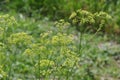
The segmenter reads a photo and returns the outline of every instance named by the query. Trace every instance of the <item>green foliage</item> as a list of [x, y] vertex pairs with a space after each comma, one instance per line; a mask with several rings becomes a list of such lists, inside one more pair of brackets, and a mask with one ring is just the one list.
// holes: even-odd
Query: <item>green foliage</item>
[[[13, 15], [13, 12], [21, 13], [28, 17], [32, 17], [36, 19], [37, 20], [41, 19], [42, 18], [47, 17], [51, 19], [52, 20], [56, 20], [57, 18], [57, 20], [62, 18], [68, 20], [69, 16], [71, 13], [71, 12], [75, 11], [79, 9], [88, 11], [92, 13], [99, 12], [105, 12], [112, 16], [113, 20], [114, 21], [111, 21], [109, 25], [105, 25], [108, 27], [104, 30], [103, 28], [103, 32], [109, 33], [116, 32], [114, 33], [119, 34], [120, 32], [119, 26], [120, 22], [119, 14], [120, 12], [119, 7], [120, 9], [120, 1], [118, 0], [98, 0], [100, 1], [94, 0], [69, 0], [71, 1], [67, 0], [50, 0], [52, 1], [46, 0], [22, 0], [18, 1], [14, 0], [2, 0], [0, 3], [1, 11], [8, 12], [8, 11], [12, 13]], [[98, 25], [94, 26], [96, 27], [95, 30], [98, 29]], [[92, 30], [92, 31], [96, 32], [93, 30]], [[88, 26], [87, 29], [89, 28]], [[84, 23], [84, 20], [83, 21]]]
[[[64, 18], [65, 17], [69, 17], [68, 14], [69, 14], [73, 11], [81, 8], [82, 9], [88, 10], [89, 11], [96, 12], [103, 11], [111, 13], [112, 15], [111, 11], [112, 13], [112, 10], [116, 10], [114, 11], [113, 14], [115, 17], [115, 13], [116, 12], [119, 12], [119, 0], [111, 1], [113, 0], [98, 0], [100, 1], [92, 0], [75, 0], [77, 1], [71, 0], [72, 1], [64, 0], [50, 0], [52, 1], [46, 0], [23, 0], [19, 1], [13, 0], [4, 0], [4, 1], [2, 0], [1, 3], [2, 10], [10, 10], [8, 9], [12, 10], [11, 9], [16, 11], [19, 12], [27, 13], [29, 16], [32, 12], [35, 13], [33, 12], [42, 13], [44, 16], [44, 14], [50, 16], [52, 16], [52, 18], [56, 17], [60, 17]], [[34, 15], [33, 13], [32, 15]], [[117, 8], [118, 6], [118, 9]]]
[[[18, 19], [18, 23], [13, 16], [11, 19], [11, 16], [7, 15], [7, 19], [3, 14], [1, 20], [1, 21], [5, 21], [0, 23], [1, 24], [0, 29], [0, 60], [0, 79], [4, 80], [8, 79], [9, 80], [13, 80], [13, 79], [17, 80], [22, 79], [20, 80], [33, 79], [31, 80], [43, 79], [50, 80], [48, 79], [65, 80], [97, 80], [101, 79], [104, 75], [109, 75], [114, 78], [119, 78], [119, 72], [120, 74], [119, 68], [116, 64], [112, 65], [111, 63], [115, 62], [112, 55], [116, 55], [116, 52], [119, 53], [119, 51], [114, 49], [102, 49], [98, 47], [100, 42], [104, 40], [99, 37], [94, 36], [95, 35], [83, 34], [77, 34], [80, 32], [78, 32], [71, 27], [70, 23], [66, 22], [63, 19], [51, 24], [47, 21], [39, 21], [37, 22], [33, 19]], [[90, 25], [88, 24], [97, 25], [103, 25], [102, 20], [104, 20], [103, 23], [105, 20], [104, 26], [107, 22], [106, 18], [107, 19], [111, 18], [110, 17], [109, 15], [103, 12], [93, 14], [87, 11], [82, 10], [78, 10], [79, 17], [75, 12], [74, 14], [76, 15], [72, 15], [71, 19], [75, 19], [74, 18], [78, 19], [79, 27], [81, 27], [81, 20], [82, 22], [82, 27], [84, 26], [85, 27]], [[91, 40], [91, 36], [93, 38], [93, 35], [94, 39]], [[17, 25], [13, 25], [17, 23]], [[97, 20], [98, 22], [95, 21]]]

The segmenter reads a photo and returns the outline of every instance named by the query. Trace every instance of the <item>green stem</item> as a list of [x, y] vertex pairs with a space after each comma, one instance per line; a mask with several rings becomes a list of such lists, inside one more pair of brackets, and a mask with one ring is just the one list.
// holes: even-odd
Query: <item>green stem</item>
[[89, 41], [92, 40], [101, 29], [103, 26], [101, 25], [97, 30], [93, 36], [89, 39]]
[[81, 55], [82, 42], [82, 36], [83, 36], [82, 32], [80, 32], [79, 37], [79, 41], [78, 50], [78, 54]]

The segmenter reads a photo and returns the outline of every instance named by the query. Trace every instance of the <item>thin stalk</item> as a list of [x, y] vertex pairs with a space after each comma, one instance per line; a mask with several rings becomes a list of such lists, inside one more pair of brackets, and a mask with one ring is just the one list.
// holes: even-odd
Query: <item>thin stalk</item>
[[89, 39], [89, 41], [93, 39], [101, 29], [103, 26], [102, 24], [97, 30], [93, 36]]
[[[41, 58], [40, 57], [40, 52], [39, 55], [39, 72], [40, 70], [40, 62]], [[40, 80], [40, 71], [39, 73], [39, 80]]]
[[82, 43], [82, 37], [83, 35], [81, 31], [79, 34], [79, 41], [78, 50], [78, 54], [81, 55]]
[[[4, 28], [3, 41], [4, 45], [6, 42], [6, 38], [7, 26], [4, 27]], [[8, 59], [10, 59], [10, 56], [7, 55], [6, 49], [4, 49], [5, 54]], [[6, 77], [6, 80], [9, 80], [10, 72], [8, 70], [8, 77]], [[6, 67], [8, 68], [8, 64]], [[11, 66], [9, 69], [11, 70]], [[5, 59], [5, 61], [6, 61], [6, 60]]]
[[[48, 79], [50, 76], [48, 76], [49, 74], [47, 73], [45, 78], [46, 78], [46, 80], [48, 80]], [[49, 68], [48, 68], [50, 64], [50, 60], [47, 66], [47, 70], [49, 70]], [[50, 58], [49, 57], [47, 57], [48, 58], [48, 60], [51, 59], [51, 55]], [[46, 77], [47, 77], [47, 78]]]
[[[82, 49], [81, 51], [82, 47], [82, 39], [83, 35], [82, 31], [78, 33], [79, 40], [78, 49], [78, 56], [80, 56], [82, 52], [81, 53]], [[73, 70], [74, 66], [75, 66], [77, 61], [75, 61], [75, 62], [72, 68], [71, 69], [71, 73]]]

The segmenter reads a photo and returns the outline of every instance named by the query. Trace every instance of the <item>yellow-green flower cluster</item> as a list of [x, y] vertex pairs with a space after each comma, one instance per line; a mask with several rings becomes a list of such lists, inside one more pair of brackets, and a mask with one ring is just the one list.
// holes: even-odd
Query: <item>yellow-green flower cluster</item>
[[75, 11], [77, 12], [73, 12], [69, 18], [71, 20], [72, 20], [73, 25], [74, 24], [78, 24], [82, 25], [87, 24], [91, 24], [95, 23], [94, 17], [93, 14], [87, 11], [83, 10], [80, 9], [80, 10]]
[[31, 36], [24, 32], [18, 32], [20, 33], [15, 33], [11, 35], [10, 36], [8, 39], [8, 43], [14, 45], [30, 45], [31, 44], [33, 39], [32, 36]]
[[47, 39], [49, 35], [53, 33], [52, 31], [48, 31], [48, 32], [43, 33], [39, 36], [41, 36], [41, 38], [46, 38], [47, 36]]
[[39, 44], [31, 44], [31, 48], [26, 49], [23, 54], [28, 56], [32, 56], [39, 55], [39, 54], [44, 55], [43, 58], [45, 55], [46, 54], [41, 54], [42, 53], [46, 53], [46, 49], [47, 51], [46, 46], [42, 46]]
[[71, 58], [67, 58], [62, 65], [63, 66], [70, 68], [75, 67], [73, 66], [77, 66], [75, 65], [79, 63], [75, 63], [77, 62], [75, 59]]
[[43, 43], [48, 44], [50, 43], [50, 39], [48, 39], [52, 36], [53, 32], [51, 31], [47, 31], [49, 32], [42, 33], [40, 36], [40, 44], [44, 45], [45, 44]]
[[62, 66], [70, 67], [77, 66], [80, 59], [78, 57], [76, 53], [68, 48], [64, 47], [66, 48], [61, 48], [60, 52], [61, 53], [59, 58], [58, 56], [59, 59], [61, 56], [61, 60], [62, 59], [66, 58], [62, 64]]
[[5, 26], [10, 27], [12, 25], [17, 23], [14, 17], [7, 14], [5, 15], [0, 15], [0, 25], [1, 23], [2, 27], [7, 27]]
[[67, 22], [66, 22], [62, 19], [60, 20], [56, 22], [55, 21], [55, 26], [59, 32], [61, 32], [65, 30], [69, 27], [70, 24]]
[[31, 56], [33, 56], [34, 52], [30, 49], [26, 49], [23, 54], [29, 56], [33, 55]]
[[52, 37], [51, 42], [53, 45], [63, 45], [70, 44], [71, 43], [73, 39], [72, 35], [62, 34], [61, 33], [57, 33], [56, 35]]
[[104, 25], [106, 21], [110, 21], [111, 20], [111, 16], [105, 12], [100, 11], [102, 12], [100, 12], [92, 13], [85, 10], [80, 10], [82, 9], [78, 10], [75, 12], [73, 12], [69, 18], [71, 20], [72, 24], [74, 24], [78, 26], [85, 25], [86, 26], [87, 24], [87, 26], [91, 24], [93, 24], [91, 25], [97, 24], [98, 27], [103, 25], [103, 23]]
[[40, 62], [36, 64], [36, 68], [37, 67], [39, 66], [40, 68], [40, 72], [39, 70], [40, 74], [44, 75], [48, 74], [47, 75], [51, 73], [52, 72], [54, 67], [55, 67], [55, 65], [54, 61], [53, 61], [46, 59], [42, 59], [44, 60], [40, 60]]
[[[64, 45], [72, 43], [73, 37], [73, 35], [72, 34], [68, 35], [65, 33], [63, 33], [59, 32], [55, 34], [51, 31], [41, 34], [40, 39], [40, 44], [46, 45], [48, 44], [53, 46], [54, 45], [60, 45], [58, 46], [63, 45]], [[46, 44], [44, 44], [44, 43], [45, 43]]]
[[44, 68], [47, 67], [53, 67], [55, 65], [54, 61], [49, 60], [45, 59], [46, 60], [40, 60], [40, 67]]
[[17, 23], [14, 17], [7, 14], [5, 15], [0, 15], [0, 40], [2, 40], [7, 41], [5, 40], [7, 36], [11, 34], [11, 32], [7, 30], [13, 30], [13, 24], [17, 24]]
[[94, 16], [100, 19], [111, 19], [112, 17], [108, 14], [105, 12], [100, 11], [102, 12], [97, 13], [99, 12], [94, 13]]
[[100, 26], [104, 26], [102, 25], [107, 24], [108, 21], [112, 22], [109, 20], [112, 20], [112, 17], [106, 13], [104, 12], [98, 12], [100, 13], [96, 12], [95, 14], [94, 12], [94, 17], [96, 21], [96, 23], [100, 24]]

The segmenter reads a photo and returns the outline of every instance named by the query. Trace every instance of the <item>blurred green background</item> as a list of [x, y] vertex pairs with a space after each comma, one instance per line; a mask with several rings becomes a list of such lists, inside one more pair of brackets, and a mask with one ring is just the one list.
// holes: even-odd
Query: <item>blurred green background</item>
[[112, 16], [113, 20], [112, 22], [111, 20], [111, 25], [107, 25], [113, 28], [114, 26], [114, 32], [118, 34], [120, 33], [120, 26], [119, 28], [120, 22], [120, 16], [119, 18], [120, 14], [119, 15], [120, 11], [120, 0], [1, 0], [0, 3], [0, 11], [7, 13], [9, 12], [13, 14], [14, 13], [20, 13], [27, 17], [32, 17], [37, 20], [38, 20], [42, 19], [46, 17], [51, 20], [58, 20], [62, 18], [63, 19], [68, 20], [69, 17], [72, 12], [77, 10], [80, 9], [90, 11], [92, 13], [103, 11], [108, 13], [108, 14]]

